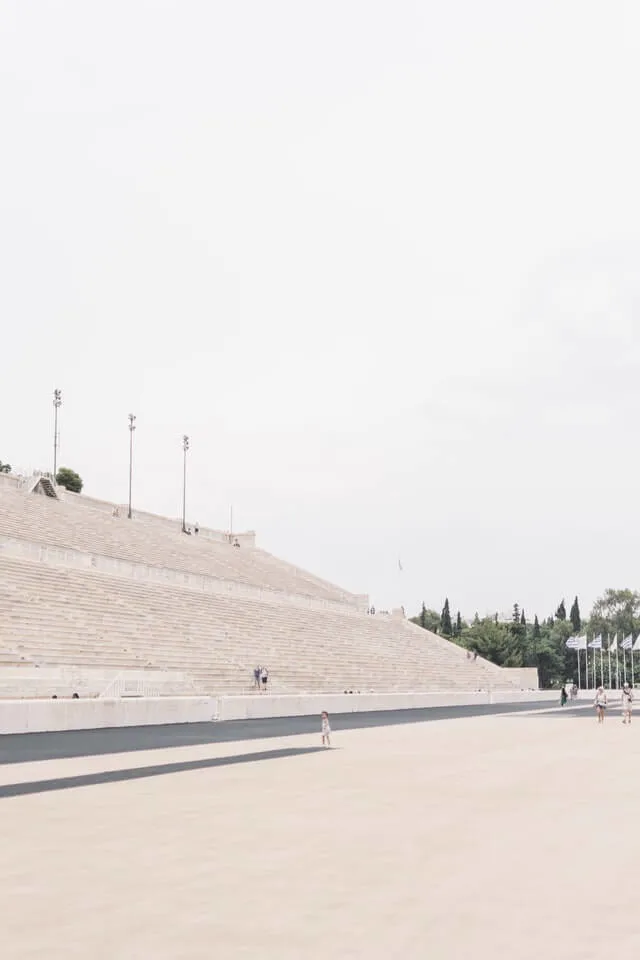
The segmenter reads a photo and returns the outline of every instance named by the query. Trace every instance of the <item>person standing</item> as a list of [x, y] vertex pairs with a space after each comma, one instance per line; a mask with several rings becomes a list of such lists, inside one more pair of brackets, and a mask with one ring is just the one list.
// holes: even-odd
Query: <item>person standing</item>
[[260, 677], [262, 684], [262, 689], [265, 693], [267, 689], [268, 677], [268, 671], [266, 667], [262, 667]]
[[605, 713], [607, 705], [607, 697], [605, 692], [603, 686], [599, 686], [596, 692], [595, 705], [599, 725], [604, 722]]
[[563, 686], [561, 690], [561, 698], [560, 703], [563, 708], [566, 704], [568, 699], [567, 694], [566, 688], [563, 684]]
[[633, 700], [633, 691], [628, 682], [624, 682], [622, 690], [622, 704], [623, 720], [621, 721], [625, 724], [631, 724], [631, 719]]
[[329, 721], [329, 717], [327, 712], [323, 711], [321, 715], [321, 722], [322, 744], [323, 746], [330, 747], [330, 739], [331, 731]]
[[253, 670], [254, 680], [254, 684], [257, 690], [260, 691], [261, 675], [261, 669], [259, 665]]

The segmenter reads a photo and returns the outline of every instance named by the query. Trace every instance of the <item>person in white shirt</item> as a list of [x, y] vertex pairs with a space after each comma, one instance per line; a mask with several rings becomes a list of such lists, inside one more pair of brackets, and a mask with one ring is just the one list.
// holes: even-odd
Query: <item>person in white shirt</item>
[[328, 713], [324, 710], [321, 715], [321, 724], [322, 742], [323, 746], [330, 747], [330, 738], [331, 732]]
[[607, 705], [607, 697], [602, 685], [596, 690], [595, 706], [599, 724], [604, 722], [604, 718]]
[[631, 719], [633, 700], [633, 691], [628, 682], [624, 682], [622, 690], [622, 701], [623, 723], [625, 724], [631, 724]]

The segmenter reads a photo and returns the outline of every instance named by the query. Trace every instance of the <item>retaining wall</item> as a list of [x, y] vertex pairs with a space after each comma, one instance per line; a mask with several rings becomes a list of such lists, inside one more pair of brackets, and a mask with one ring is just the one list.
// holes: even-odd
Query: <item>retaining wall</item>
[[346, 695], [342, 694], [274, 696], [267, 694], [261, 695], [212, 698], [206, 697], [174, 697], [73, 700], [0, 700], [0, 734], [91, 729], [99, 728], [205, 722], [216, 720], [239, 720], [320, 714], [323, 709], [331, 714], [499, 703], [548, 702], [550, 706], [558, 703], [559, 696], [556, 691], [480, 691], [474, 692]]

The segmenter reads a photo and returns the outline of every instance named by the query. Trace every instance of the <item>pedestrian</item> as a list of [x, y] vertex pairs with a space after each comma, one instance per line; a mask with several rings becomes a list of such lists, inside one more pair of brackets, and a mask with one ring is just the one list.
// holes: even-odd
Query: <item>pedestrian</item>
[[622, 690], [622, 704], [623, 720], [621, 721], [625, 724], [631, 724], [631, 719], [633, 700], [633, 691], [628, 682], [624, 682]]
[[567, 694], [566, 688], [563, 684], [563, 686], [561, 690], [561, 698], [560, 703], [563, 708], [566, 704], [568, 699]]
[[254, 679], [254, 684], [256, 688], [260, 692], [261, 676], [261, 667], [257, 666], [253, 671]]
[[599, 686], [596, 692], [595, 705], [599, 725], [604, 722], [605, 713], [607, 705], [607, 697], [605, 692], [603, 686]]
[[330, 738], [331, 732], [328, 713], [324, 710], [321, 715], [321, 722], [322, 744], [323, 746], [330, 747]]
[[260, 677], [262, 684], [262, 688], [265, 693], [267, 689], [268, 675], [268, 671], [266, 667], [262, 667]]

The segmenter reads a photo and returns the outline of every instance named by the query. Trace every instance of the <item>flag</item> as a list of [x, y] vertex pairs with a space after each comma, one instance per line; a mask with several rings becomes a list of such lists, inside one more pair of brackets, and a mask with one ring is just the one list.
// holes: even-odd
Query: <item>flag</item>
[[609, 648], [608, 647], [609, 652], [613, 652], [617, 650], [618, 647], [617, 642], [617, 635], [618, 634], [614, 635], [613, 639], [610, 643]]
[[567, 639], [566, 643], [566, 647], [570, 649], [574, 649], [578, 650], [582, 649], [586, 649], [587, 645], [587, 639], [585, 635], [580, 637], [571, 637]]
[[632, 650], [636, 651], [640, 650], [640, 633], [633, 645]]
[[400, 558], [398, 558], [398, 565], [399, 571], [403, 572], [403, 566], [402, 566]]
[[624, 638], [621, 645], [624, 650], [632, 649], [633, 638], [632, 635], [628, 635], [628, 636]]
[[590, 649], [602, 649], [602, 637], [603, 636], [599, 635], [593, 638], [591, 642], [588, 645]]

